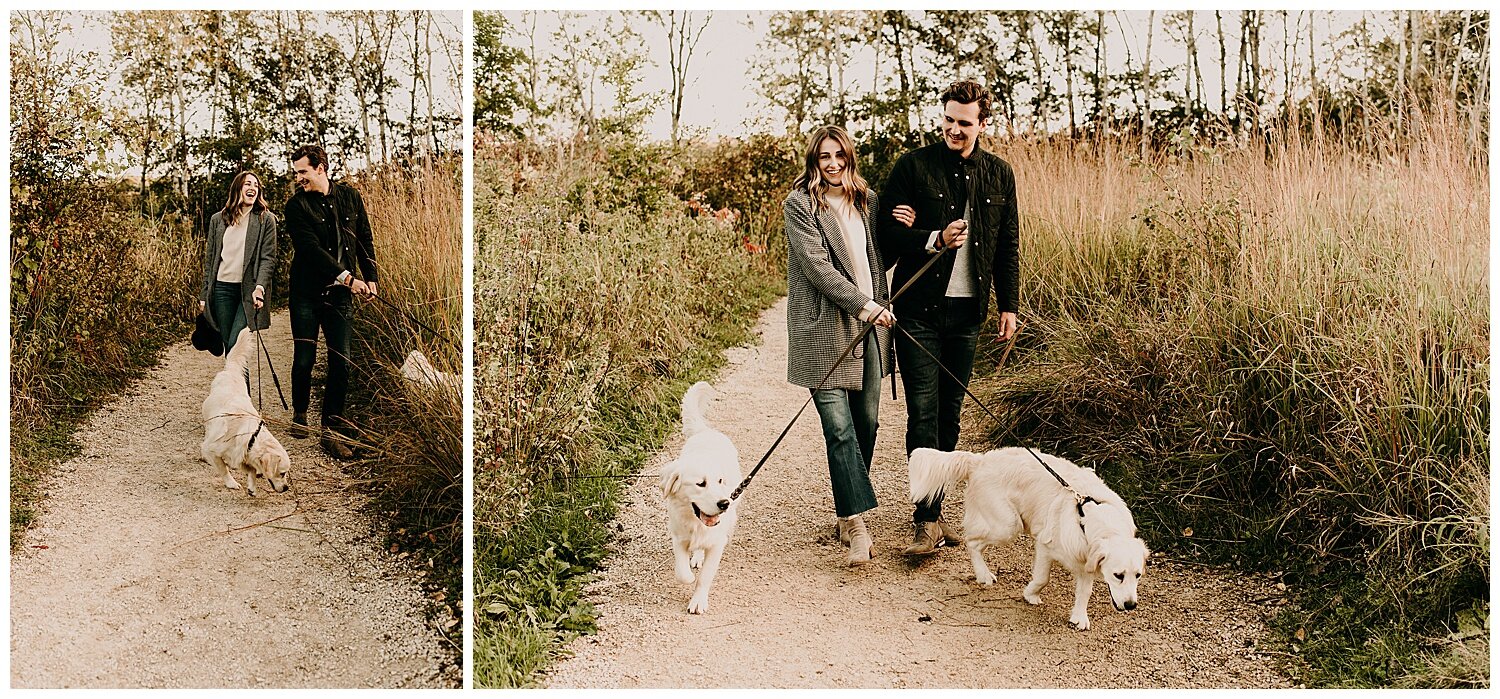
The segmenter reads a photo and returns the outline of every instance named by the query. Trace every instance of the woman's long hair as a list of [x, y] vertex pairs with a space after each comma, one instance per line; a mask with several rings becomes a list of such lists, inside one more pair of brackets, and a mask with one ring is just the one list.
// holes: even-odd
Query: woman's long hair
[[259, 213], [265, 211], [268, 207], [264, 198], [264, 191], [263, 180], [257, 175], [250, 171], [242, 171], [235, 176], [230, 185], [227, 202], [221, 213], [226, 226], [234, 225], [238, 220], [240, 212], [240, 203], [242, 188], [246, 178], [254, 176], [259, 184], [256, 199], [251, 208], [252, 213]]
[[834, 186], [824, 182], [819, 164], [820, 149], [824, 140], [832, 139], [838, 142], [847, 157], [841, 188], [846, 198], [859, 212], [863, 213], [868, 202], [869, 187], [858, 171], [854, 141], [845, 130], [839, 126], [827, 125], [814, 130], [805, 149], [805, 165], [803, 173], [794, 181], [794, 189], [802, 189], [808, 192], [812, 200], [815, 213], [828, 205], [823, 195]]

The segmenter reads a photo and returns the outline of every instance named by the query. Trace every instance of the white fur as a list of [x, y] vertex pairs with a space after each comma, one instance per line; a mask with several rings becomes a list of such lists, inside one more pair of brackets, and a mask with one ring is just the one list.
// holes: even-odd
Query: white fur
[[989, 586], [996, 579], [982, 558], [987, 545], [1011, 543], [1023, 530], [1033, 537], [1036, 547], [1031, 580], [1021, 594], [1029, 604], [1040, 604], [1039, 590], [1048, 583], [1053, 561], [1073, 574], [1076, 594], [1069, 621], [1082, 631], [1090, 627], [1087, 608], [1094, 582], [1100, 578], [1107, 583], [1114, 608], [1125, 612], [1136, 607], [1137, 585], [1149, 554], [1144, 542], [1138, 538], [1129, 507], [1093, 471], [1056, 456], [1038, 454], [1074, 489], [1098, 502], [1085, 504], [1081, 527], [1075, 498], [1024, 448], [1007, 448], [980, 454], [959, 451], [945, 452], [923, 448], [913, 451], [909, 461], [911, 495], [914, 503], [930, 497], [945, 489], [966, 481], [964, 534], [978, 583]]
[[456, 395], [461, 393], [462, 385], [460, 378], [455, 374], [436, 370], [421, 350], [412, 350], [407, 356], [400, 370], [404, 379], [410, 381], [426, 390], [435, 390], [440, 388]]
[[676, 577], [683, 583], [694, 583], [693, 569], [698, 569], [697, 585], [688, 605], [689, 613], [699, 614], [707, 611], [709, 592], [719, 568], [721, 557], [733, 533], [738, 518], [738, 502], [730, 502], [730, 495], [740, 482], [740, 465], [736, 448], [726, 436], [709, 426], [702, 415], [713, 394], [712, 386], [699, 381], [686, 392], [682, 405], [682, 421], [686, 441], [678, 458], [662, 467], [660, 481], [668, 512], [668, 530], [671, 536]]
[[205, 436], [200, 448], [203, 460], [217, 468], [226, 488], [235, 489], [241, 487], [232, 474], [239, 471], [246, 477], [248, 495], [256, 494], [255, 479], [257, 475], [265, 477], [274, 491], [283, 492], [289, 488], [290, 457], [268, 426], [261, 427], [261, 417], [250, 398], [246, 380], [248, 365], [258, 349], [250, 330], [244, 328], [226, 359], [224, 368], [214, 376], [209, 394], [202, 404], [201, 415], [205, 424]]

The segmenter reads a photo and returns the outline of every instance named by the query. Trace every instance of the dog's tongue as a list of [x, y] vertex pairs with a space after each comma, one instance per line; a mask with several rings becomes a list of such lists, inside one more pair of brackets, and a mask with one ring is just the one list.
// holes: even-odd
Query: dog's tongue
[[720, 515], [709, 515], [700, 512], [699, 518], [705, 525], [710, 527], [715, 526], [719, 522]]

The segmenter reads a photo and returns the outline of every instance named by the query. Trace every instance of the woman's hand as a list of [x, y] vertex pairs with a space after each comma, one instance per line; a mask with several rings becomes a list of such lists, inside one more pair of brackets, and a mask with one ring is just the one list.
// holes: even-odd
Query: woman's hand
[[889, 328], [893, 327], [897, 319], [890, 310], [882, 308], [871, 321], [874, 324], [882, 327]]
[[205, 302], [201, 300], [199, 302], [199, 307], [200, 313], [204, 312], [206, 309], [206, 302]]
[[915, 212], [912, 207], [903, 204], [895, 207], [892, 213], [893, 217], [909, 228], [914, 225], [915, 216]]
[[252, 293], [253, 304], [255, 309], [261, 309], [264, 305], [264, 290], [258, 286]]

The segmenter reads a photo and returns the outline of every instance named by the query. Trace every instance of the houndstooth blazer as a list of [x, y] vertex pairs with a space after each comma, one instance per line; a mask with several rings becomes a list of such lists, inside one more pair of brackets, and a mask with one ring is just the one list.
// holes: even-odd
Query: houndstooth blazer
[[[784, 201], [785, 233], [788, 244], [788, 382], [815, 389], [848, 345], [860, 334], [865, 324], [857, 318], [869, 299], [852, 280], [850, 254], [834, 213], [826, 209], [814, 216], [810, 194], [804, 190], [793, 190]], [[867, 233], [865, 250], [872, 276], [875, 300], [883, 303], [889, 295], [884, 265], [876, 242], [872, 218], [878, 206], [872, 190], [863, 217]], [[823, 387], [863, 390], [864, 342], [841, 361]], [[888, 328], [876, 327], [874, 333], [880, 349], [881, 377], [890, 374], [895, 362]]]

